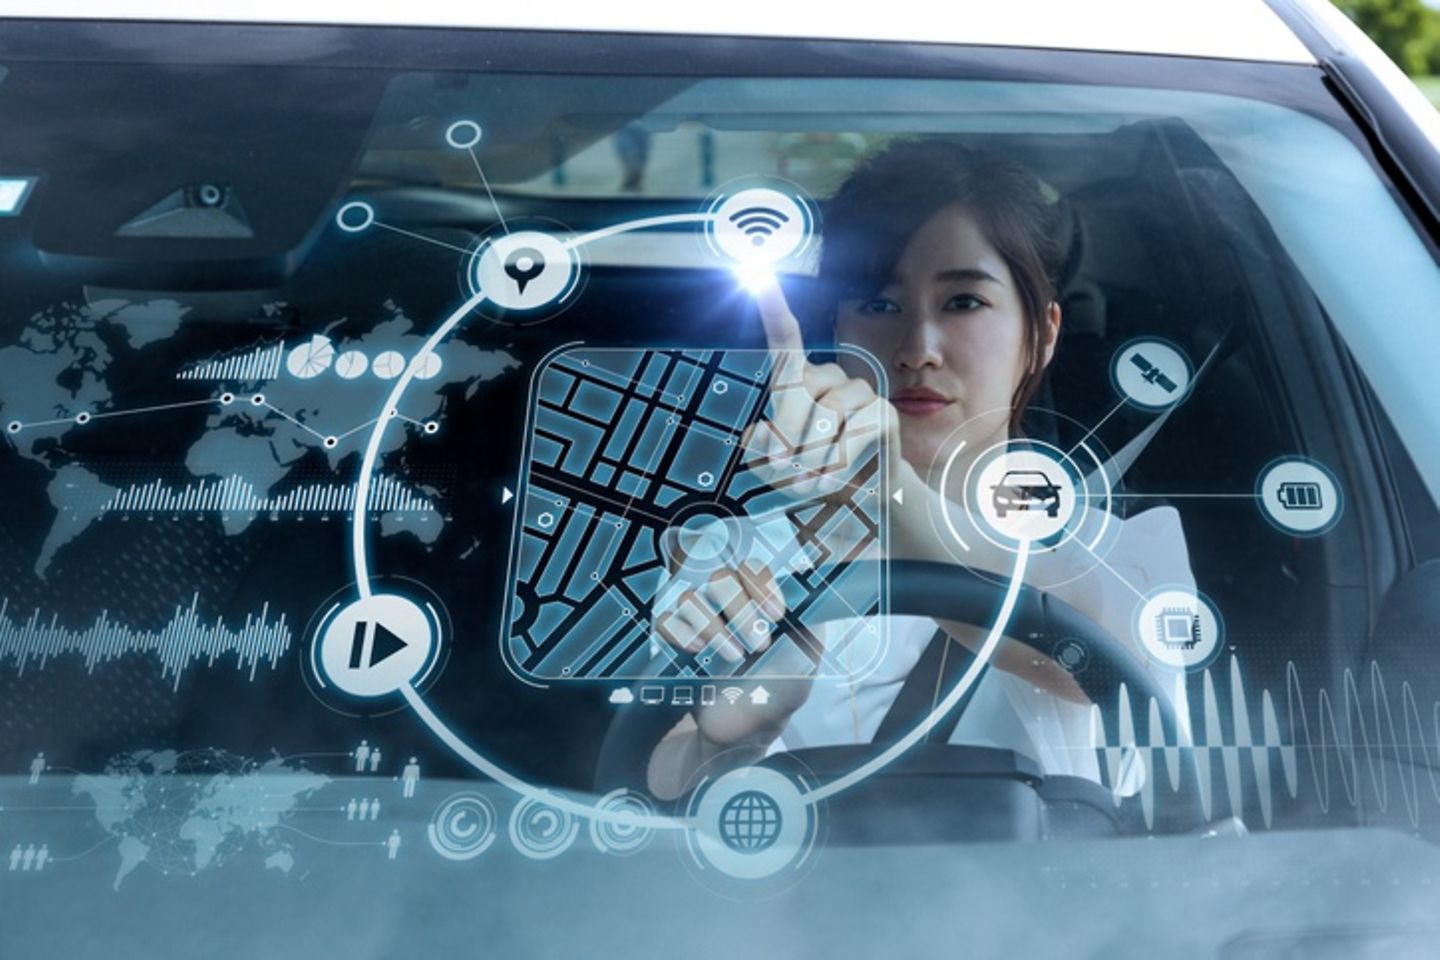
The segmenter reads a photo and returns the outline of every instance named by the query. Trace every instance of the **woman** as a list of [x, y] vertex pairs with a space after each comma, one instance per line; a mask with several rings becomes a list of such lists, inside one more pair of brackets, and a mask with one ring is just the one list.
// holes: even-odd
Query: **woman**
[[[906, 506], [891, 511], [891, 556], [955, 562], [931, 518], [964, 502], [955, 482], [984, 451], [1022, 436], [1021, 421], [1055, 350], [1062, 320], [1055, 285], [1059, 254], [1059, 218], [1034, 177], [1003, 157], [978, 153], [944, 140], [899, 141], [857, 168], [827, 208], [819, 281], [832, 296], [836, 341], [866, 350], [886, 368], [888, 395], [878, 396], [874, 373], [853, 354], [820, 367], [805, 360], [800, 330], [777, 284], [765, 284], [756, 295], [774, 358], [771, 416], [748, 437], [753, 468], [778, 483], [799, 462], [812, 477], [797, 492], [823, 497], [835, 474], [823, 465], [858, 461], [860, 450], [886, 434], [891, 449], [889, 484]], [[907, 678], [936, 634], [937, 622], [923, 617], [893, 617], [889, 642], [877, 667], [855, 683], [795, 682], [773, 685], [769, 703], [699, 706], [667, 734], [651, 755], [647, 785], [662, 799], [683, 795], [699, 771], [742, 765], [772, 751], [873, 741]], [[949, 741], [1002, 747], [1030, 755], [1046, 771], [1098, 778], [1086, 701], [1068, 672], [1012, 640], [1003, 642]], [[1161, 507], [1123, 521], [1102, 566], [1079, 544], [1034, 551], [1025, 578], [1076, 607], [1144, 657], [1130, 638], [1136, 596], [1162, 584], [1193, 585], [1177, 513]], [[784, 609], [774, 571], [744, 565], [717, 573], [656, 622], [666, 641], [693, 652], [708, 645], [738, 657], [727, 625], [762, 614], [775, 620]], [[964, 558], [967, 565], [1008, 573], [1015, 556], [978, 538]], [[943, 622], [937, 648], [948, 658], [951, 639], [975, 650], [984, 632], [971, 625]], [[947, 460], [952, 489], [940, 489]]]

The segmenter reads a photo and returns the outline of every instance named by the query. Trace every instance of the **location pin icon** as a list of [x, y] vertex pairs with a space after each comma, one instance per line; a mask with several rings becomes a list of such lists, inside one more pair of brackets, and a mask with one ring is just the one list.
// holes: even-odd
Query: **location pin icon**
[[507, 256], [504, 267], [505, 273], [516, 281], [519, 293], [523, 296], [526, 285], [545, 270], [545, 262], [541, 252], [531, 247], [522, 247], [515, 250]]

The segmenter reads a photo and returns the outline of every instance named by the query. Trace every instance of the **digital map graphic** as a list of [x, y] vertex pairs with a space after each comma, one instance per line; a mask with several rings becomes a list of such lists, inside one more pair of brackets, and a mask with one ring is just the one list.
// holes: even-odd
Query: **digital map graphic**
[[[823, 500], [799, 497], [782, 483], [767, 483], [750, 468], [743, 438], [747, 427], [765, 418], [772, 354], [759, 350], [726, 351], [598, 349], [578, 347], [555, 356], [536, 373], [531, 401], [527, 455], [521, 478], [505, 647], [515, 670], [533, 681], [741, 676], [763, 667], [767, 676], [852, 676], [879, 654], [882, 641], [875, 616], [884, 612], [886, 590], [874, 565], [864, 574], [835, 565], [873, 555], [880, 541], [885, 498], [878, 489], [880, 445], [872, 445], [865, 461], [848, 465], [849, 482]], [[754, 623], [772, 641], [756, 652], [752, 638], [736, 637], [749, 654], [740, 661], [729, 661], [708, 649], [691, 654], [655, 640], [656, 603], [715, 570], [749, 560], [791, 574], [784, 590], [788, 612], [779, 624]], [[849, 619], [820, 636], [821, 624], [836, 618], [837, 609]]]

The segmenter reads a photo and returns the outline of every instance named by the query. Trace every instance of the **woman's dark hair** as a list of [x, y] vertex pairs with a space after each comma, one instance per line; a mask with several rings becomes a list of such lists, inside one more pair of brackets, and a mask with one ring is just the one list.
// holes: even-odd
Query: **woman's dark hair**
[[1042, 332], [1047, 305], [1057, 297], [1056, 283], [1063, 249], [1061, 214], [1046, 198], [1036, 177], [1012, 159], [996, 152], [975, 150], [954, 141], [936, 137], [896, 141], [861, 162], [825, 207], [818, 280], [832, 319], [840, 301], [872, 297], [888, 284], [897, 259], [913, 234], [940, 209], [954, 205], [962, 206], [1006, 263], [1026, 313], [1026, 348], [1031, 362], [1012, 399], [1011, 436], [1020, 436], [1020, 420], [1044, 373]]

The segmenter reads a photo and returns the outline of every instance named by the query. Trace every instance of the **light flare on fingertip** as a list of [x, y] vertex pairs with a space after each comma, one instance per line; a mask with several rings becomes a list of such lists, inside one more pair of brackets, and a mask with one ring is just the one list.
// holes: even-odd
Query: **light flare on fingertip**
[[733, 270], [734, 275], [742, 287], [752, 294], [757, 295], [774, 286], [777, 282], [774, 272], [768, 265], [753, 263], [745, 263], [736, 266]]

